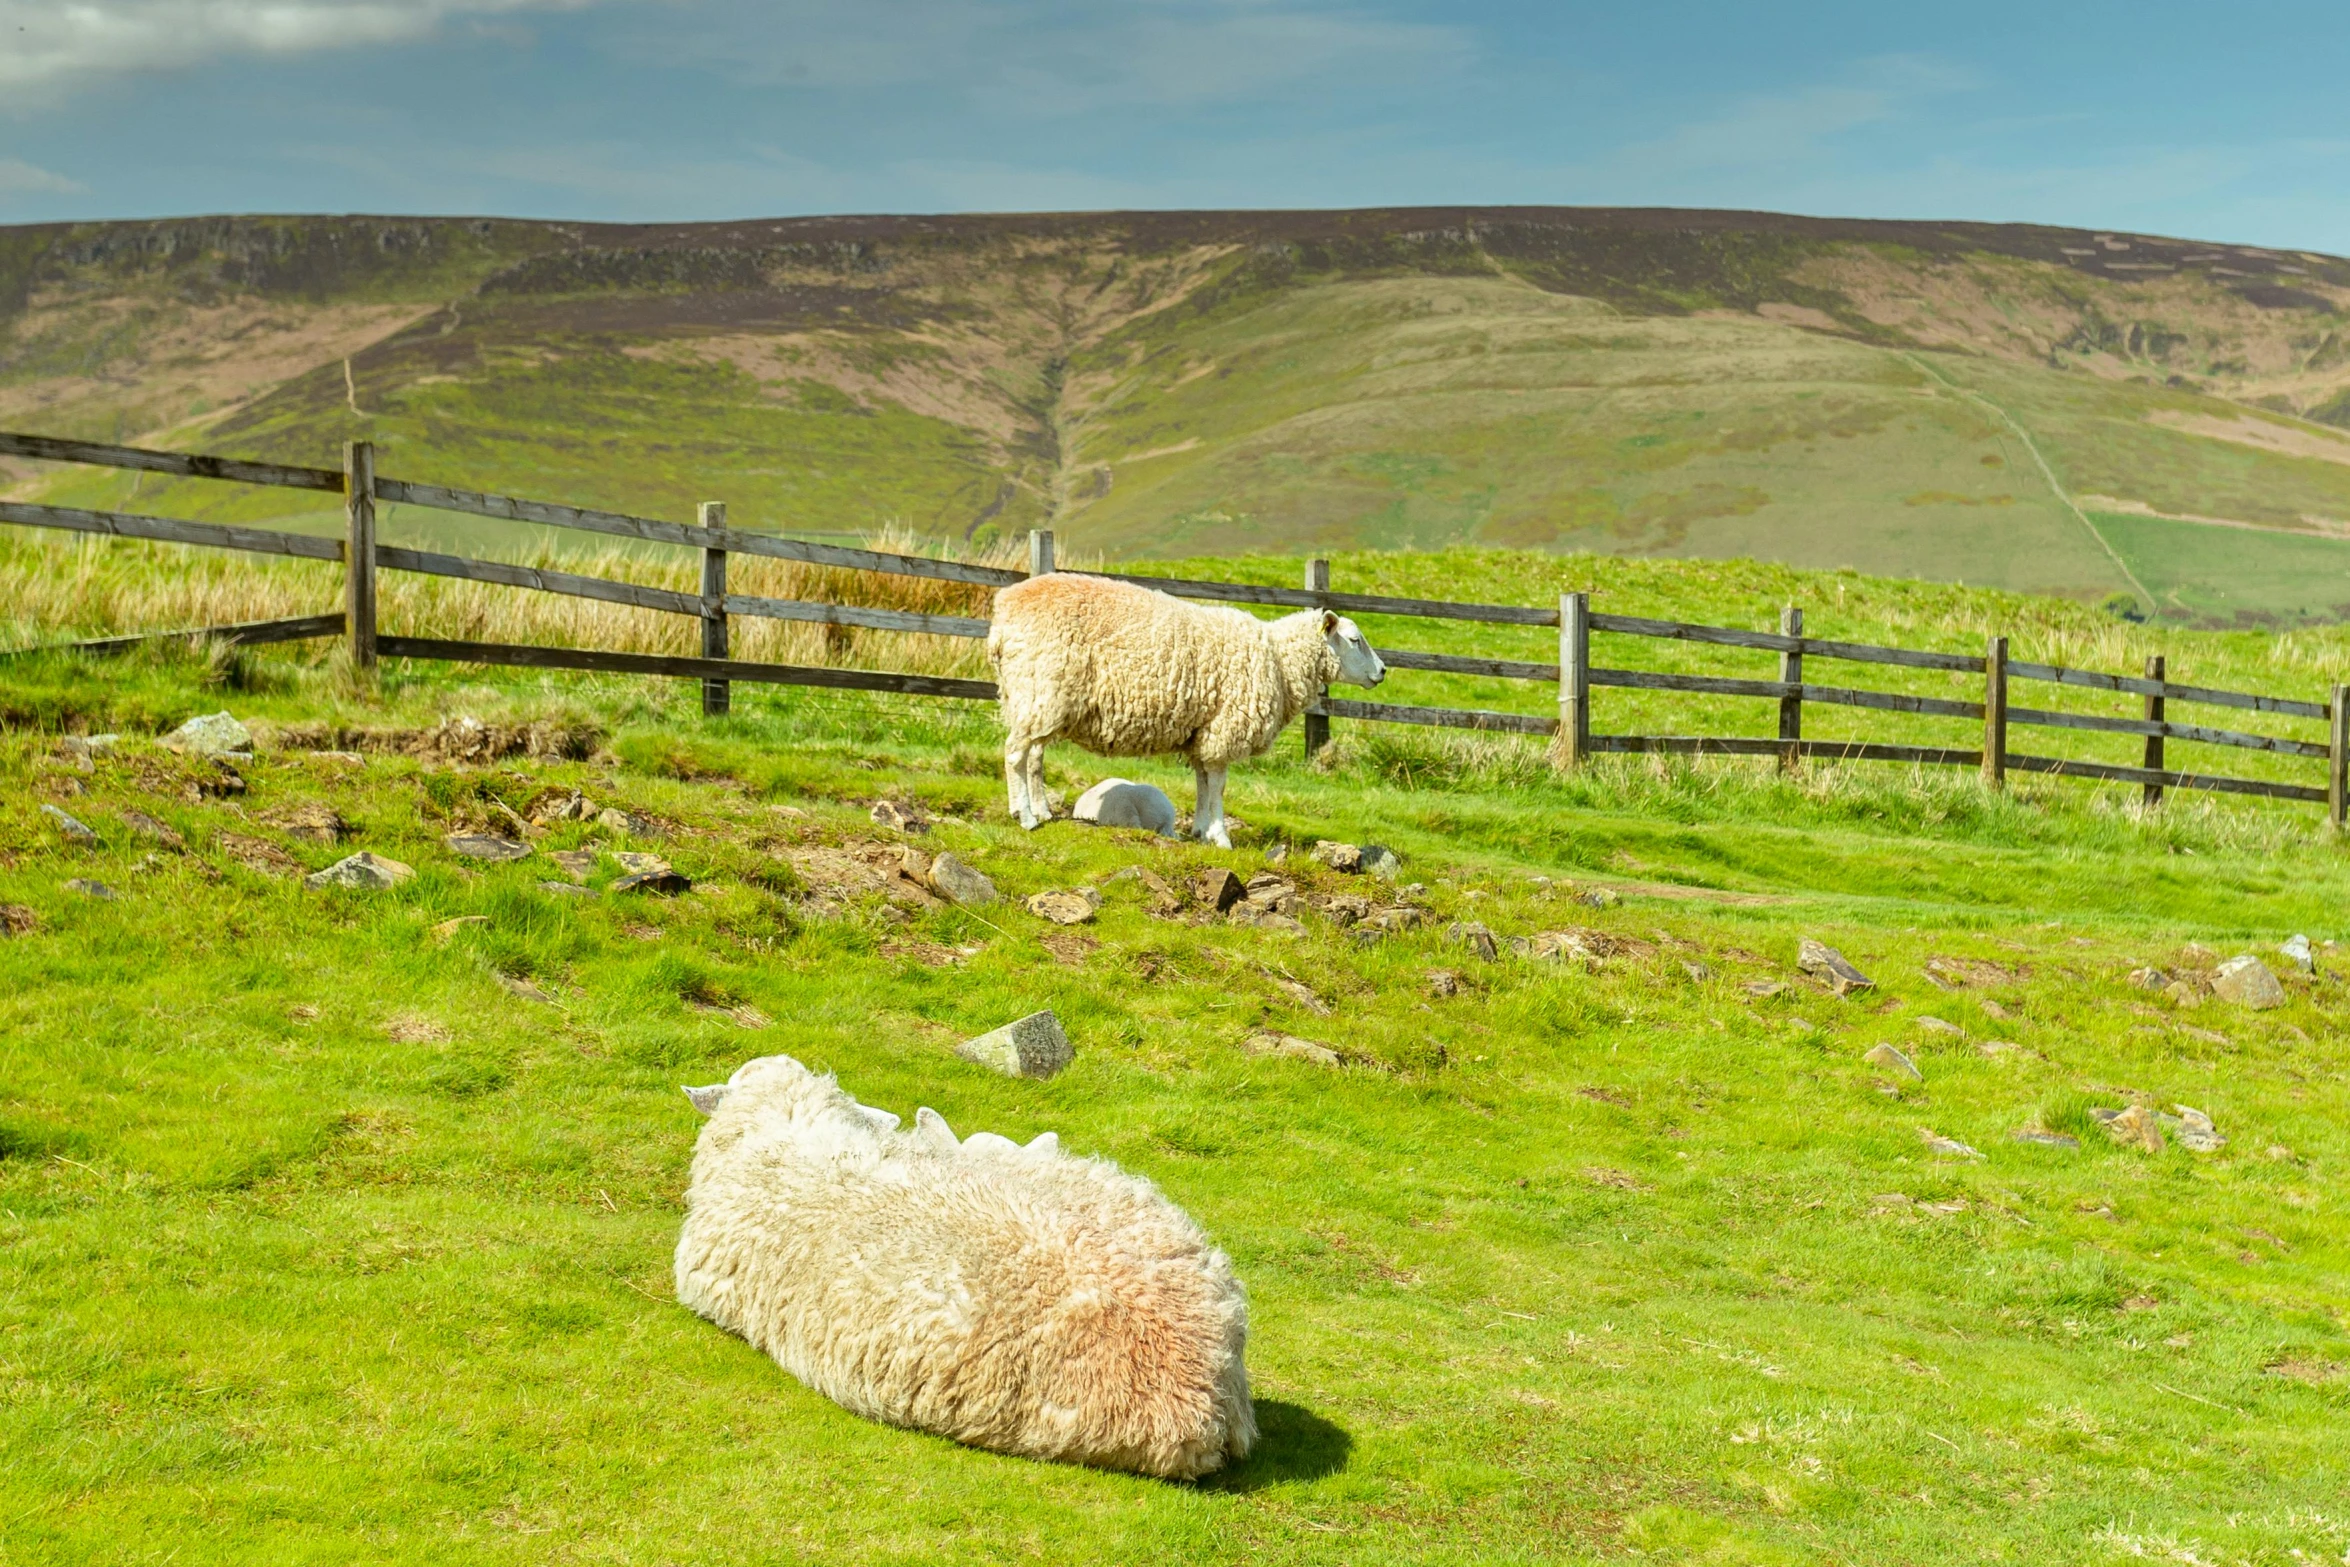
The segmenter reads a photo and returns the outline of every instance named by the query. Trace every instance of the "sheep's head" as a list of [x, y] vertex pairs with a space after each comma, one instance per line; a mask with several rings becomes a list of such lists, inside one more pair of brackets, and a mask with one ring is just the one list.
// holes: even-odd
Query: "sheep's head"
[[1385, 679], [1386, 667], [1353, 621], [1326, 609], [1322, 614], [1322, 631], [1325, 643], [1335, 661], [1336, 670], [1333, 681], [1367, 688], [1375, 687]]

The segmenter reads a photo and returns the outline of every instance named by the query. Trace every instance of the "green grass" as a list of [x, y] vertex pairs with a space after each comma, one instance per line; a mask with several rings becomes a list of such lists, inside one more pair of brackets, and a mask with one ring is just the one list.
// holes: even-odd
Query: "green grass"
[[[39, 917], [0, 957], [0, 1559], [237, 1561], [1891, 1561], [2332, 1560], [2343, 1552], [2346, 1236], [2329, 1191], [2350, 1147], [2337, 1049], [2350, 997], [2323, 978], [2271, 1013], [2173, 1006], [2124, 982], [2133, 965], [2339, 935], [2350, 862], [2312, 810], [2186, 799], [2149, 818], [2121, 791], [1868, 769], [1613, 765], [1554, 780], [1521, 747], [1343, 725], [1336, 763], [1309, 769], [1290, 746], [1233, 778], [1243, 846], [1229, 853], [1002, 819], [991, 714], [937, 703], [736, 687], [737, 717], [702, 721], [683, 686], [392, 668], [380, 697], [354, 697], [332, 665], [276, 653], [221, 661], [13, 664], [0, 765], [0, 896]], [[696, 1119], [675, 1088], [778, 1050], [834, 1071], [864, 1101], [1024, 1138], [1044, 1129], [1156, 1179], [1230, 1250], [1250, 1290], [1263, 1452], [1194, 1488], [998, 1458], [854, 1419], [671, 1302], [666, 1274]], [[1016, 899], [1144, 863], [1173, 876], [1326, 836], [1396, 845], [1432, 914], [1426, 930], [1360, 948], [1315, 919], [1304, 938], [1151, 919], [1125, 883], [1061, 962]], [[231, 800], [191, 792], [202, 773], [136, 737], [223, 704], [251, 719], [425, 729], [447, 713], [602, 722], [596, 758], [459, 768], [373, 751], [359, 764], [264, 748]], [[702, 889], [672, 902], [545, 893], [546, 860], [479, 868], [449, 856], [440, 836], [567, 786], [669, 823], [665, 851]], [[2108, 634], [2085, 610], [1855, 579], [1637, 562], [1604, 569], [1617, 608], [1665, 597], [1728, 619], [1794, 590], [1861, 623], [1944, 637], [2011, 609], [2051, 636]], [[983, 912], [809, 911], [791, 850], [876, 836], [865, 805], [912, 794], [1015, 901]], [[958, 1063], [953, 1041], [1040, 1005], [1057, 1009], [1079, 1050], [1063, 1078], [1014, 1084]], [[419, 868], [396, 892], [327, 895], [245, 869], [220, 834], [267, 837], [310, 868], [363, 845]], [[2208, 1109], [2231, 1142], [2217, 1155], [2123, 1152], [2086, 1115], [2127, 1095]], [[1598, 968], [1470, 958], [1443, 933], [1458, 918], [1513, 936], [1578, 926], [1657, 946]], [[2335, 655], [2316, 633], [2173, 638], [2178, 661], [2247, 678]], [[1788, 974], [1801, 935], [1832, 941], [1879, 982], [1858, 998], [1744, 986]], [[1380, 580], [1494, 591], [1517, 557], [1382, 561]], [[1344, 1045], [1360, 1063], [1336, 1074], [1239, 1052], [1259, 1025]], [[342, 846], [292, 840], [270, 823], [303, 802], [330, 803], [354, 828]], [[122, 728], [135, 738], [82, 774], [52, 738], [59, 728]], [[1925, 1083], [1892, 1086], [1858, 1057], [1885, 1041], [1917, 1057]], [[155, 856], [119, 822], [125, 808], [167, 820], [189, 851]], [[65, 846], [36, 810], [49, 799], [101, 830], [98, 849]], [[1933, 955], [2000, 965], [1954, 993], [1925, 978]], [[1070, 791], [1111, 767], [1061, 748], [1053, 780]], [[2032, 1123], [2086, 1134], [2078, 1151], [2011, 1142]], [[748, 1002], [776, 1021], [750, 1031], [692, 1005]], [[1933, 1159], [1920, 1127], [1980, 1148], [1980, 1162]], [[1189, 798], [1174, 767], [1117, 765]], [[1435, 967], [1462, 972], [1460, 996], [1426, 997]], [[66, 891], [73, 876], [118, 887], [114, 903]], [[573, 823], [541, 850], [607, 839]]]

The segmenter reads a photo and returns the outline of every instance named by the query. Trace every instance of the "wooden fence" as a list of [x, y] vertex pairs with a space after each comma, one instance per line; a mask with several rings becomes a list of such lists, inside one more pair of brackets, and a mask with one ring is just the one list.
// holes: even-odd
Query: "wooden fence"
[[[1389, 668], [1556, 684], [1557, 716], [1327, 698], [1304, 718], [1308, 755], [1328, 744], [1332, 718], [1548, 736], [1562, 768], [1608, 753], [1774, 756], [1784, 770], [1806, 757], [1978, 768], [1993, 787], [2014, 771], [2137, 784], [2151, 806], [2169, 789], [2207, 790], [2326, 804], [2335, 827], [2350, 813], [2350, 687], [2334, 685], [2325, 703], [2171, 683], [2158, 655], [2135, 677], [2012, 660], [2006, 636], [1992, 637], [1979, 657], [1808, 637], [1800, 609], [1787, 608], [1776, 633], [1592, 612], [1586, 593], [1563, 594], [1555, 608], [1451, 602], [1332, 591], [1328, 561], [1313, 560], [1299, 589], [1112, 573], [1101, 574], [1186, 598], [1556, 630], [1556, 661], [1531, 661], [1379, 648]], [[985, 637], [989, 623], [980, 619], [729, 593], [726, 560], [734, 554], [996, 587], [1055, 570], [1052, 533], [1031, 533], [1028, 571], [828, 545], [729, 528], [723, 504], [705, 504], [693, 526], [396, 479], [377, 474], [370, 444], [351, 443], [341, 471], [175, 453], [0, 433], [0, 455], [322, 492], [344, 498], [344, 538], [26, 503], [0, 502], [0, 523], [345, 563], [345, 603], [341, 612], [165, 634], [246, 644], [346, 636], [356, 667], [370, 671], [383, 656], [698, 679], [706, 714], [726, 713], [737, 680], [993, 701], [997, 688], [980, 680], [729, 659], [729, 620], [763, 618], [952, 637]], [[701, 623], [701, 656], [667, 656], [387, 635], [378, 627], [376, 579], [384, 569], [458, 578], [690, 617]], [[702, 568], [699, 594], [381, 544], [376, 539], [376, 507], [388, 502], [699, 550]], [[1594, 687], [1761, 699], [1776, 704], [1775, 737], [1602, 734], [1592, 729]], [[1779, 678], [1760, 680], [1608, 667], [1591, 662], [1594, 634], [1776, 652]], [[1895, 712], [1979, 724], [1978, 744], [1936, 747], [1804, 738], [1807, 704]], [[2322, 787], [2174, 769], [2166, 764], [2167, 741], [2255, 750], [2325, 763]], [[1871, 664], [1980, 677], [1981, 700], [1959, 700], [1806, 681], [1806, 660]], [[2143, 765], [2123, 766], [2011, 751], [2010, 733], [2020, 726], [2142, 736]], [[2330, 722], [2326, 743], [2172, 721], [2172, 702]], [[2141, 697], [2141, 716], [2102, 716], [2012, 705], [2017, 680]], [[95, 653], [128, 648], [150, 638], [126, 637], [71, 645]]]

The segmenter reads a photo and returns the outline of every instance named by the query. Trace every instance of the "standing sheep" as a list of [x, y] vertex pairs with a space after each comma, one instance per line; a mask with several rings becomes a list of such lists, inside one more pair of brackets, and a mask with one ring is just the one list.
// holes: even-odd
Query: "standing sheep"
[[962, 1141], [927, 1107], [909, 1132], [787, 1056], [749, 1061], [725, 1085], [685, 1090], [708, 1119], [697, 1142], [675, 1268], [678, 1300], [721, 1327], [739, 1333], [806, 1384], [860, 1415], [1006, 1453], [1189, 1480], [1246, 1454], [1257, 1436], [1243, 1363], [1247, 1304], [1227, 1258], [1151, 1184], [1104, 1161], [1061, 1154], [1050, 1132], [1023, 1147], [984, 1132]]
[[1134, 756], [1181, 752], [1192, 762], [1196, 785], [1194, 835], [1221, 848], [1231, 847], [1221, 808], [1226, 772], [1233, 762], [1267, 752], [1286, 725], [1338, 680], [1370, 688], [1385, 678], [1385, 667], [1352, 621], [1325, 610], [1308, 610], [1269, 623], [1227, 606], [1189, 604], [1166, 594], [1099, 577], [1056, 572], [999, 590], [988, 640], [1006, 726], [1005, 766], [1010, 812], [1029, 830], [1046, 819], [1043, 752], [1050, 739], [1066, 738], [1101, 756]]

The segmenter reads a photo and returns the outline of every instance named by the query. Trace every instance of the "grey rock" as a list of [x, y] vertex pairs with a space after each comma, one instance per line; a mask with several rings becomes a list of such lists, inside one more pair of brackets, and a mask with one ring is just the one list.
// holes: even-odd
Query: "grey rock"
[[119, 895], [110, 886], [97, 880], [85, 878], [74, 878], [64, 883], [66, 890], [102, 901], [115, 901]]
[[512, 862], [529, 857], [533, 851], [528, 845], [501, 836], [485, 834], [450, 834], [444, 840], [448, 849], [462, 857], [496, 863]]
[[2012, 1141], [2043, 1146], [2070, 1149], [2077, 1149], [2080, 1145], [2078, 1139], [2070, 1135], [2037, 1128], [2021, 1128], [2011, 1134]]
[[1593, 888], [1580, 894], [1577, 900], [1591, 907], [1601, 909], [1614, 908], [1621, 903], [1621, 896], [1609, 888]]
[[1193, 898], [1213, 913], [1224, 914], [1247, 896], [1247, 888], [1230, 869], [1211, 869], [1194, 876], [1192, 887]]
[[1289, 844], [1277, 841], [1270, 845], [1265, 852], [1265, 857], [1268, 864], [1277, 864], [1285, 861], [1289, 853]]
[[188, 754], [210, 756], [249, 752], [253, 743], [249, 731], [226, 711], [191, 718], [157, 742], [164, 748]]
[[635, 872], [616, 879], [610, 886], [610, 891], [616, 894], [641, 892], [662, 896], [677, 896], [694, 890], [692, 881], [663, 863], [658, 868]]
[[1448, 926], [1447, 934], [1450, 939], [1467, 948], [1481, 958], [1490, 961], [1496, 958], [1498, 949], [1494, 933], [1481, 922], [1461, 921]]
[[85, 824], [53, 804], [43, 803], [39, 809], [54, 822], [62, 836], [69, 841], [80, 844], [93, 845], [99, 841], [96, 832]]
[[340, 887], [367, 890], [385, 890], [411, 878], [416, 874], [410, 866], [363, 850], [305, 878], [305, 886], [315, 890], [331, 887]]
[[1442, 999], [1456, 996], [1460, 989], [1459, 976], [1455, 971], [1438, 969], [1426, 971], [1427, 992], [1431, 999]]
[[2278, 950], [2300, 973], [2309, 974], [2314, 971], [2314, 956], [2310, 940], [2306, 935], [2297, 933], [2281, 944]]
[[134, 832], [153, 841], [166, 850], [177, 852], [185, 849], [185, 840], [179, 832], [157, 819], [137, 810], [127, 810], [121, 813], [121, 822]]
[[2226, 1145], [2226, 1139], [2218, 1134], [2214, 1125], [2207, 1113], [2184, 1105], [2177, 1105], [2178, 1125], [2172, 1130], [2180, 1145], [2194, 1152], [2205, 1153], [2218, 1151]]
[[618, 851], [612, 856], [620, 865], [625, 874], [635, 876], [656, 876], [668, 873], [671, 869], [670, 862], [662, 856], [642, 852]]
[[593, 897], [592, 891], [584, 886], [567, 881], [541, 880], [538, 885], [544, 891], [555, 894], [572, 897]]
[[1740, 988], [1746, 994], [1757, 999], [1766, 999], [1783, 993], [1787, 989], [1785, 985], [1777, 981], [1765, 979], [1752, 979], [1741, 982]]
[[1100, 896], [1089, 887], [1075, 890], [1042, 892], [1032, 896], [1025, 902], [1028, 912], [1058, 925], [1069, 926], [1090, 922], [1094, 919], [1100, 905]]
[[871, 807], [870, 818], [875, 824], [898, 831], [917, 834], [929, 831], [932, 824], [930, 818], [912, 803], [883, 800]]
[[1927, 1032], [1963, 1039], [1965, 1032], [1963, 1028], [1946, 1020], [1930, 1015], [1921, 1015], [1914, 1020], [1917, 1027]]
[[1275, 932], [1290, 937], [1302, 937], [1306, 931], [1301, 922], [1290, 915], [1247, 901], [1234, 906], [1226, 916], [1228, 923]]
[[2222, 999], [2255, 1010], [2264, 1010], [2284, 1004], [2287, 998], [2281, 983], [2273, 972], [2256, 957], [2246, 954], [2228, 960], [2218, 966], [2213, 979], [2213, 992]]
[[658, 839], [667, 836], [659, 825], [648, 818], [612, 806], [599, 812], [595, 819], [597, 824], [613, 832], [626, 836], [653, 839]]
[[929, 866], [929, 884], [933, 891], [950, 902], [962, 906], [983, 906], [997, 902], [999, 895], [992, 880], [950, 852], [937, 855]]
[[1712, 978], [1712, 971], [1705, 963], [1693, 960], [1682, 960], [1681, 966], [1689, 980], [1694, 983], [1704, 983]]
[[1413, 907], [1398, 905], [1377, 910], [1367, 916], [1364, 923], [1382, 932], [1395, 933], [1417, 928], [1426, 921], [1425, 911]]
[[1874, 988], [1873, 982], [1847, 961], [1839, 951], [1811, 938], [1802, 938], [1799, 949], [1798, 967], [1802, 972], [1826, 983], [1837, 995], [1842, 996]]
[[1264, 1057], [1294, 1059], [1325, 1068], [1337, 1068], [1344, 1064], [1339, 1054], [1329, 1047], [1304, 1039], [1270, 1030], [1259, 1030], [1248, 1035], [1241, 1041], [1241, 1048], [1249, 1054]]
[[1327, 840], [1319, 840], [1314, 843], [1311, 850], [1312, 858], [1336, 871], [1349, 874], [1361, 873], [1363, 853], [1359, 846]]
[[1167, 793], [1153, 786], [1113, 777], [1095, 784], [1080, 796], [1071, 812], [1076, 821], [1095, 825], [1143, 829], [1161, 836], [1174, 836], [1178, 813]]
[[1863, 1054], [1861, 1060], [1903, 1077], [1917, 1081], [1923, 1081], [1923, 1074], [1906, 1054], [1889, 1043], [1881, 1043]]
[[1399, 875], [1402, 867], [1401, 857], [1393, 850], [1375, 843], [1367, 843], [1360, 846], [1359, 870], [1363, 873], [1391, 882]]
[[2130, 970], [2126, 981], [2134, 987], [2146, 990], [2160, 991], [2172, 983], [2171, 977], [2158, 967], [2144, 966]]
[[1074, 1050], [1054, 1012], [1045, 1009], [957, 1045], [956, 1055], [1007, 1076], [1041, 1080], [1055, 1076], [1073, 1061]]
[[1921, 1138], [1930, 1152], [1938, 1158], [1980, 1159], [1984, 1157], [1978, 1150], [1962, 1142], [1941, 1136], [1926, 1128], [1920, 1128]]
[[552, 851], [548, 857], [575, 882], [584, 882], [597, 868], [599, 857], [597, 851], [591, 848]]
[[2134, 1147], [2150, 1153], [2161, 1153], [2166, 1146], [2158, 1117], [2144, 1106], [2133, 1105], [2118, 1112], [2091, 1112], [2099, 1119], [2114, 1142], [2126, 1147]]

